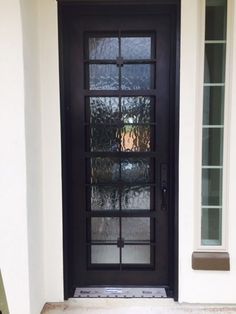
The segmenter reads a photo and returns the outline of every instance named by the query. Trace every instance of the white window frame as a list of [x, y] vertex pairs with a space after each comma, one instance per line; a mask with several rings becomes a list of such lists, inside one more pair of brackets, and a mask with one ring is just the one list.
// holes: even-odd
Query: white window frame
[[228, 187], [229, 183], [228, 176], [229, 168], [228, 170], [229, 160], [229, 148], [230, 112], [230, 107], [231, 75], [230, 66], [232, 58], [232, 41], [233, 19], [231, 12], [233, 12], [234, 0], [227, 0], [227, 24], [226, 47], [225, 74], [224, 114], [223, 160], [223, 172], [222, 191], [223, 195], [222, 202], [222, 245], [201, 245], [201, 222], [202, 206], [201, 199], [202, 177], [202, 150], [203, 108], [204, 74], [205, 42], [205, 26], [206, 0], [200, 0], [199, 23], [199, 32], [198, 36], [199, 40], [198, 61], [197, 60], [198, 67], [196, 93], [197, 104], [196, 113], [196, 117], [197, 121], [196, 126], [196, 149], [195, 154], [196, 158], [195, 163], [196, 164], [195, 171], [196, 182], [195, 189], [195, 241], [194, 245], [195, 251], [219, 252], [223, 251], [224, 253], [228, 248], [228, 193], [229, 189]]

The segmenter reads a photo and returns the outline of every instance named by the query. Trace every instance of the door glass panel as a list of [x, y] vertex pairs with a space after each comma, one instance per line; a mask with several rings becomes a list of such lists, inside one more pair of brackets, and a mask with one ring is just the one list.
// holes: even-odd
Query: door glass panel
[[120, 251], [118, 247], [117, 246], [109, 245], [92, 245], [91, 248], [91, 263], [94, 264], [118, 264], [120, 261]]
[[149, 158], [128, 158], [121, 161], [121, 180], [125, 182], [134, 183], [147, 183], [151, 181], [151, 159]]
[[152, 150], [151, 149], [151, 130], [150, 126], [130, 125], [125, 125], [121, 130], [121, 150], [124, 151], [143, 152]]
[[90, 97], [89, 100], [89, 107], [90, 111], [88, 112], [88, 116], [87, 120], [91, 123], [96, 123], [94, 124], [101, 123], [114, 123], [118, 121], [119, 115], [119, 98], [117, 97]]
[[99, 157], [97, 158], [91, 158], [91, 183], [104, 183], [115, 182], [119, 180], [120, 170], [120, 168], [119, 159], [113, 158], [103, 158]]
[[206, 206], [209, 205], [214, 205], [218, 206], [222, 205], [222, 169], [203, 169], [202, 172], [202, 205]]
[[153, 77], [154, 77], [153, 70], [154, 70], [153, 65], [149, 64], [125, 64], [121, 69], [121, 89], [124, 90], [147, 90], [153, 88], [153, 82], [154, 84]]
[[202, 140], [203, 140], [202, 164], [205, 165], [218, 166], [223, 165], [223, 129], [221, 128], [204, 128], [203, 131], [203, 136]]
[[121, 100], [121, 105], [122, 121], [125, 123], [149, 123], [151, 122], [151, 118], [153, 111], [152, 105], [153, 107], [153, 105], [150, 97], [144, 97], [140, 96], [138, 97], [122, 97]]
[[117, 58], [119, 54], [119, 43], [118, 38], [112, 37], [106, 37], [108, 38], [100, 37], [96, 37], [94, 38], [89, 38], [89, 59], [94, 60], [99, 60], [108, 59], [108, 60]]
[[221, 228], [222, 224], [222, 209], [220, 208], [203, 208], [202, 211], [202, 224], [201, 233], [202, 245], [221, 245], [222, 232]]
[[92, 152], [114, 152], [119, 151], [119, 142], [120, 144], [119, 135], [119, 129], [115, 127], [105, 127], [101, 125], [102, 126], [91, 127], [90, 142], [90, 148]]
[[91, 240], [94, 241], [116, 241], [119, 236], [119, 218], [107, 217], [95, 217], [91, 218]]
[[205, 44], [205, 61], [204, 82], [207, 83], [224, 83], [225, 81], [225, 48], [226, 48], [225, 44], [214, 44], [210, 43], [212, 44]]
[[226, 15], [227, 5], [226, 1], [218, 0], [207, 0], [206, 11], [206, 25], [205, 36], [206, 40], [222, 40], [226, 39]]
[[224, 123], [224, 87], [218, 86], [205, 86], [204, 89], [204, 96], [203, 117], [203, 124], [206, 125], [223, 125]]
[[91, 202], [91, 210], [119, 210], [119, 192], [116, 187], [108, 186], [92, 186], [91, 189], [91, 196], [90, 194]]
[[131, 186], [133, 187], [129, 187], [123, 188], [121, 195], [121, 208], [124, 210], [150, 210], [151, 208], [151, 190], [150, 186]]
[[90, 64], [89, 67], [89, 86], [90, 90], [118, 90], [119, 88], [119, 69], [116, 65], [108, 64]]
[[150, 218], [135, 218], [131, 217], [133, 218], [122, 218], [122, 238], [124, 238], [125, 242], [128, 241], [150, 241]]
[[150, 59], [151, 57], [151, 37], [122, 37], [121, 40], [121, 56], [125, 59]]
[[150, 246], [146, 245], [125, 245], [123, 249], [122, 247], [122, 263], [125, 264], [150, 264], [151, 260], [150, 255]]

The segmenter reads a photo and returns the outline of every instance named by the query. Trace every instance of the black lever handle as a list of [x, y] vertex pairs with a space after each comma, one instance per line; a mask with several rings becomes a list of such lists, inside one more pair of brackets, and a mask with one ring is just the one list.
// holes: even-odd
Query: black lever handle
[[160, 181], [161, 189], [161, 209], [162, 211], [166, 211], [168, 206], [168, 183], [167, 185], [168, 179], [168, 165], [166, 163], [162, 163], [161, 166], [161, 183]]

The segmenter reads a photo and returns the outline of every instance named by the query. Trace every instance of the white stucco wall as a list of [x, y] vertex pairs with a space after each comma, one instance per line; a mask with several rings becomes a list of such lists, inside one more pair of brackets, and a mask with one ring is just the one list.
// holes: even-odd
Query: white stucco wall
[[[227, 246], [230, 256], [230, 260], [231, 268], [230, 272], [212, 271], [194, 271], [191, 267], [191, 254], [196, 249], [195, 244], [195, 238], [196, 228], [200, 226], [196, 224], [196, 209], [199, 209], [196, 205], [196, 194], [198, 190], [197, 185], [196, 171], [199, 158], [201, 158], [197, 143], [199, 136], [198, 132], [201, 127], [201, 123], [199, 115], [199, 108], [202, 104], [199, 98], [199, 91], [201, 87], [201, 81], [199, 77], [199, 68], [201, 68], [198, 45], [201, 34], [201, 4], [205, 2], [197, 0], [182, 0], [182, 9], [181, 16], [182, 20], [181, 31], [181, 48], [180, 113], [180, 155], [179, 174], [180, 172], [179, 185], [180, 189], [179, 194], [179, 254], [180, 258], [179, 263], [179, 302], [210, 303], [236, 303], [236, 291], [234, 288], [236, 277], [236, 230], [235, 225], [236, 217], [236, 213], [235, 209], [236, 205], [235, 192], [236, 188], [235, 175], [236, 171], [235, 167], [236, 153], [235, 145], [236, 123], [235, 94], [231, 88], [231, 99], [226, 104], [229, 110], [228, 114], [226, 130], [230, 136], [228, 149], [229, 157], [226, 163], [229, 175], [228, 182], [228, 190], [225, 196], [229, 199], [228, 208], [224, 208], [228, 213], [227, 226], [226, 230], [228, 241]], [[229, 45], [230, 49], [233, 49], [233, 54], [230, 62], [231, 82], [232, 88], [236, 83], [236, 47], [235, 43], [236, 35], [236, 9], [233, 5], [234, 1], [229, 0], [230, 4], [229, 17], [233, 23], [229, 31], [232, 35]]]
[[40, 72], [41, 94], [42, 126], [42, 145], [43, 169], [42, 173], [43, 177], [43, 212], [44, 218], [43, 225], [44, 241], [43, 239], [44, 251], [44, 267], [45, 289], [45, 293], [47, 301], [60, 301], [64, 299], [63, 286], [63, 253], [62, 220], [62, 198], [61, 163], [60, 114], [59, 85], [58, 37], [57, 14], [57, 2], [54, 0], [38, 0], [39, 8], [39, 33], [40, 55]]
[[20, 314], [18, 313], [30, 314], [29, 285], [28, 235], [27, 212], [26, 183], [26, 151], [25, 128], [24, 93], [24, 79], [23, 48], [22, 29], [20, 9], [20, 4], [18, 0], [0, 1], [0, 103], [1, 107], [0, 122], [0, 232], [0, 267], [2, 271], [3, 278], [9, 303], [9, 309], [11, 314]]
[[23, 40], [24, 73], [25, 115], [26, 160], [27, 190], [28, 247], [29, 253], [29, 262], [30, 314], [38, 314], [42, 308], [45, 302], [44, 281], [43, 237], [43, 221], [42, 167], [42, 152], [41, 119], [41, 107], [39, 59], [38, 13], [38, 4], [36, 0], [20, 0], [20, 5], [22, 22]]

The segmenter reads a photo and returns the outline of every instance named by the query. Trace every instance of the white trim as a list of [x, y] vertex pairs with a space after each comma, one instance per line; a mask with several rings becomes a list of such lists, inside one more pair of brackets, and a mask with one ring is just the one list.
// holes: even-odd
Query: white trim
[[225, 40], [205, 40], [205, 44], [224, 44], [228, 42]]
[[[195, 179], [196, 185], [194, 199], [195, 199], [194, 206], [195, 211], [194, 215], [195, 219], [194, 228], [195, 233], [194, 240], [194, 249], [195, 251], [200, 249], [201, 239], [201, 198], [202, 170], [202, 152], [203, 118], [203, 104], [204, 86], [213, 86], [210, 83], [204, 84], [204, 69], [205, 47], [205, 16], [206, 12], [205, 1], [207, 0], [200, 0], [199, 32], [198, 41], [198, 57], [197, 62], [198, 66], [198, 70], [196, 82], [196, 91], [200, 91], [197, 95], [196, 121], [196, 138], [195, 171]], [[214, 86], [222, 86], [222, 84], [214, 84]]]
[[214, 209], [215, 207], [217, 209], [218, 208], [222, 208], [222, 206], [218, 206], [208, 205], [203, 205], [200, 207], [205, 208], [213, 209], [212, 208]]
[[223, 166], [202, 166], [202, 169], [223, 169]]
[[[204, 26], [202, 26], [201, 42], [199, 44], [199, 48], [201, 56], [198, 61], [200, 63], [199, 68], [199, 75], [201, 78], [198, 82], [198, 89], [200, 85], [201, 94], [200, 92], [198, 97], [201, 97], [200, 108], [196, 117], [198, 122], [196, 130], [199, 135], [196, 145], [198, 149], [196, 166], [201, 162], [201, 167], [197, 166], [196, 169], [200, 172], [196, 174], [197, 185], [196, 208], [196, 212], [195, 214], [197, 219], [195, 237], [195, 250], [200, 251], [226, 251], [228, 246], [228, 233], [226, 233], [228, 221], [228, 153], [229, 147], [228, 143], [229, 139], [228, 133], [229, 127], [229, 94], [231, 89], [230, 78], [230, 67], [232, 44], [231, 38], [232, 36], [232, 20], [230, 12], [232, 12], [233, 0], [227, 0], [227, 37], [226, 41], [219, 41], [226, 43], [225, 74], [225, 83], [204, 83], [204, 65], [205, 43], [216, 43], [216, 41], [210, 41], [202, 40], [205, 36], [205, 16], [206, 0], [202, 0], [202, 6], [203, 4], [201, 20], [202, 22], [204, 19]], [[201, 125], [203, 120], [203, 94], [205, 86], [225, 86], [224, 111], [224, 125]], [[220, 128], [224, 129], [223, 158], [223, 166], [202, 166], [202, 130], [205, 128]], [[211, 245], [206, 246], [201, 244], [201, 212], [202, 208], [222, 208], [222, 245], [219, 246]], [[201, 198], [202, 176], [200, 169], [223, 169], [222, 196], [222, 206], [206, 206], [201, 204]]]
[[203, 87], [207, 87], [210, 86], [208, 87], [215, 86], [225, 86], [225, 83], [203, 83], [203, 85], [202, 83]]
[[201, 127], [206, 128], [224, 128], [224, 125], [204, 125]]

